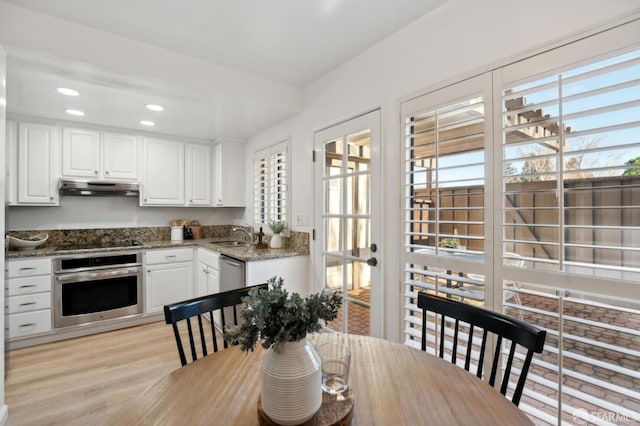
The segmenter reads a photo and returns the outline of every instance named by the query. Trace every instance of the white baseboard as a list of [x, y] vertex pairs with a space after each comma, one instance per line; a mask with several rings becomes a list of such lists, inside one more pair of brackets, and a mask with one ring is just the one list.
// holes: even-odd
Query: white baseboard
[[8, 406], [5, 404], [4, 403], [0, 409], [0, 425], [4, 425], [7, 423], [8, 419]]

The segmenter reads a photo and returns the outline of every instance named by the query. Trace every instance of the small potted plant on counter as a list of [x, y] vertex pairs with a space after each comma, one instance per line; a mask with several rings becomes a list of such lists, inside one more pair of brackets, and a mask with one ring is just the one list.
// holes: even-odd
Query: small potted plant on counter
[[276, 221], [270, 220], [268, 224], [273, 234], [270, 239], [269, 244], [270, 248], [283, 248], [283, 240], [281, 234], [286, 228], [286, 221]]

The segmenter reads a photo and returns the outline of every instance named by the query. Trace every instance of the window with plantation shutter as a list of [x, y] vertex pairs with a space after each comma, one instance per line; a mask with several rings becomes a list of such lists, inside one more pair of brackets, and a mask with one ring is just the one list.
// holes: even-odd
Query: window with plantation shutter
[[504, 175], [504, 245], [506, 251], [518, 254], [526, 259], [528, 267], [615, 278], [640, 279], [637, 271], [640, 266], [640, 129], [640, 49], [629, 52], [506, 87], [503, 91]]
[[288, 221], [288, 196], [287, 192], [288, 186], [288, 140], [255, 153], [254, 158], [254, 221], [257, 226], [267, 226], [270, 221]]
[[487, 102], [491, 97], [490, 76], [486, 74], [432, 96], [427, 95], [405, 103], [402, 108], [405, 128], [405, 249], [408, 254], [408, 262], [405, 269], [407, 290], [411, 297], [409, 315], [414, 316], [415, 291], [431, 290], [456, 299], [482, 304], [485, 299], [484, 282], [475, 278], [483, 273], [485, 244], [485, 147], [491, 131], [491, 120], [487, 118]]
[[[603, 425], [640, 423], [640, 24], [637, 20], [493, 70], [484, 91], [473, 87], [474, 77], [401, 103], [401, 118], [405, 126], [403, 143], [405, 150], [405, 241], [403, 253], [405, 343], [417, 347], [422, 325], [416, 301], [418, 291], [428, 291], [500, 311], [548, 330], [543, 353], [534, 357], [519, 407], [540, 425], [588, 424]], [[467, 115], [455, 120], [448, 113], [473, 111], [479, 123], [479, 106], [483, 104], [485, 145], [477, 144], [477, 133], [465, 132]], [[443, 239], [458, 239], [458, 248], [443, 247]], [[447, 138], [447, 130], [457, 127], [455, 138]], [[469, 341], [468, 328], [462, 330], [463, 340]], [[432, 335], [438, 326], [428, 320]], [[445, 338], [453, 333], [445, 324]], [[467, 296], [470, 289], [478, 298]], [[516, 350], [516, 359], [524, 356]]]

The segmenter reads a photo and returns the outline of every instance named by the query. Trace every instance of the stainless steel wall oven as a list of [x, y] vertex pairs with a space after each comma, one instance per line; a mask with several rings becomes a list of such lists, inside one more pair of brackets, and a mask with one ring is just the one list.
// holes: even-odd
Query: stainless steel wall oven
[[140, 251], [123, 251], [121, 252], [106, 252], [58, 257], [54, 259], [54, 327], [58, 328], [88, 324], [115, 318], [126, 317], [143, 313], [143, 289], [141, 255]]

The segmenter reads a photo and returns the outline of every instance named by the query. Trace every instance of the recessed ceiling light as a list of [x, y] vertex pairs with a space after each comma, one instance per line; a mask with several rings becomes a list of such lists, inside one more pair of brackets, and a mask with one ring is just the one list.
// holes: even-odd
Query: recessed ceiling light
[[67, 109], [66, 112], [71, 115], [78, 116], [83, 116], [86, 114], [82, 111], [73, 109]]
[[78, 91], [73, 89], [61, 87], [56, 89], [58, 90], [57, 91], [62, 94], [64, 95], [71, 96], [77, 96], [81, 93]]
[[145, 120], [141, 120], [140, 123], [141, 125], [148, 126], [155, 126], [155, 123], [153, 121]]
[[147, 103], [146, 108], [152, 111], [163, 111], [164, 109], [164, 107], [160, 105], [154, 104], [148, 104]]

